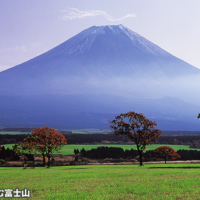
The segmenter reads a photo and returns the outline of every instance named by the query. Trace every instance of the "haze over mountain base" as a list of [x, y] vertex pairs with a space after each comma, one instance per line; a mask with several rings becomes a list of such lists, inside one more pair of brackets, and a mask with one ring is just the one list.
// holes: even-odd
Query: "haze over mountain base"
[[0, 73], [0, 125], [7, 127], [35, 127], [47, 125], [51, 127], [64, 129], [91, 128], [103, 128], [108, 129], [110, 125], [108, 121], [113, 119], [116, 115], [130, 111], [142, 113], [148, 118], [157, 122], [159, 128], [163, 130], [188, 130], [195, 131], [200, 129], [200, 121], [196, 118], [200, 110], [200, 70], [179, 59], [122, 25], [117, 26], [110, 26], [92, 27], [83, 31], [70, 39], [49, 51], [33, 59]]

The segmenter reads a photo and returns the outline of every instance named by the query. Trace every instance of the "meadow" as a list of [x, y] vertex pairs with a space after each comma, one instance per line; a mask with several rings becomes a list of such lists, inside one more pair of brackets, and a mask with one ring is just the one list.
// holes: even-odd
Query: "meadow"
[[[0, 189], [5, 189], [9, 188], [14, 190], [17, 188], [20, 190], [24, 190], [24, 188], [30, 190], [31, 199], [60, 200], [69, 199], [71, 200], [76, 199], [101, 200], [99, 199], [112, 200], [120, 199], [161, 200], [170, 200], [179, 199], [183, 200], [190, 199], [196, 200], [200, 198], [200, 164], [149, 164], [144, 166], [134, 165], [94, 165], [66, 166], [58, 166], [49, 168], [41, 167], [23, 169], [22, 167], [0, 167]], [[17, 198], [20, 199], [27, 199], [25, 198]]]
[[98, 133], [102, 133], [107, 134], [113, 131], [109, 129], [81, 129], [83, 130], [79, 129], [77, 130], [61, 130], [64, 131], [71, 131], [74, 135], [75, 133], [78, 134], [89, 134], [92, 133], [90, 134]]
[[[128, 149], [128, 150], [132, 149], [137, 150], [137, 149], [136, 145], [131, 145], [113, 144], [105, 144], [93, 145], [87, 144], [89, 145], [81, 144], [71, 144], [63, 146], [60, 152], [61, 153], [55, 152], [53, 153], [58, 154], [63, 154], [65, 155], [70, 154], [74, 154], [74, 149], [79, 149], [79, 152], [83, 147], [86, 150], [90, 150], [90, 149], [99, 147], [100, 146], [115, 147], [119, 147], [124, 149], [124, 150]], [[164, 146], [168, 146], [174, 149], [176, 152], [181, 149], [188, 150], [196, 150], [200, 151], [200, 149], [190, 148], [186, 145], [180, 145], [162, 144], [151, 144], [153, 145], [148, 145], [146, 151], [156, 149], [157, 147]], [[14, 144], [8, 144], [3, 146], [7, 147], [5, 148], [9, 147], [11, 149]]]
[[0, 131], [0, 135], [12, 135], [25, 134], [31, 134], [31, 132], [26, 132], [12, 131]]

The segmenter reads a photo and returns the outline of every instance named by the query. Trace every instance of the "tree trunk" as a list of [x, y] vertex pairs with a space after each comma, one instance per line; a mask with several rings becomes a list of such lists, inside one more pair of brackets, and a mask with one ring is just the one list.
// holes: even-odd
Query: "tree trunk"
[[45, 168], [45, 158], [44, 154], [42, 154], [43, 156], [43, 165]]
[[165, 165], [166, 163], [166, 155], [165, 157]]
[[79, 156], [75, 155], [75, 161], [78, 161], [78, 157]]
[[48, 168], [50, 168], [50, 155], [48, 155]]
[[142, 166], [142, 153], [139, 149], [138, 143], [137, 145], [137, 150], [139, 155], [140, 161], [140, 166]]
[[24, 155], [24, 164], [26, 164], [26, 160]]
[[35, 168], [35, 157], [33, 153], [33, 166], [31, 167]]
[[142, 153], [143, 152], [139, 151], [140, 162], [140, 166], [142, 166]]

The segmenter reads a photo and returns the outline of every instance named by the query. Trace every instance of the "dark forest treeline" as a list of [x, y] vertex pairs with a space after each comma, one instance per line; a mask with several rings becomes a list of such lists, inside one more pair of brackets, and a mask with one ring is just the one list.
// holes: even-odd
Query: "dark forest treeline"
[[4, 128], [0, 130], [1, 131], [11, 131], [24, 132], [31, 132], [32, 130], [32, 128]]
[[[16, 161], [20, 160], [20, 156], [16, 154], [13, 150], [14, 149], [5, 148], [4, 146], [0, 146], [1, 147], [0, 156], [0, 163], [1, 165], [2, 161]], [[33, 160], [33, 155], [29, 154], [25, 153], [27, 154], [23, 154], [29, 159], [27, 160], [31, 161]]]
[[[163, 134], [161, 135], [166, 136], [200, 136], [200, 131], [163, 131]], [[4, 129], [0, 129], [0, 133], [2, 130], [3, 132], [10, 131], [15, 132], [13, 131], [22, 132], [30, 132], [34, 129], [36, 128], [2, 128]], [[63, 134], [72, 134], [72, 131], [67, 130], [63, 131], [65, 130], [59, 130], [57, 131]], [[107, 134], [113, 134], [113, 131], [112, 131]]]
[[[117, 147], [97, 147], [99, 148], [88, 150], [87, 152], [84, 148], [78, 152], [75, 148], [76, 153], [80, 152], [80, 156], [93, 159], [103, 159], [107, 158], [118, 159], [122, 158], [123, 159], [137, 159], [138, 155], [138, 154], [137, 150], [133, 150], [133, 149], [124, 151], [124, 149]], [[178, 150], [177, 153], [182, 157], [178, 159], [175, 160], [200, 160], [200, 151], [194, 150]], [[4, 146], [1, 147], [0, 156], [0, 163], [1, 165], [2, 159], [6, 161], [10, 160], [18, 161], [21, 158], [13, 152], [15, 151], [8, 149], [10, 148], [4, 148]], [[156, 160], [156, 159], [151, 157], [150, 155], [153, 151], [147, 151], [142, 154], [143, 160], [144, 161]], [[29, 154], [25, 154], [29, 161], [34, 160], [33, 156]]]
[[[70, 135], [65, 135], [65, 136], [67, 140], [68, 144], [75, 144], [94, 143], [101, 143], [112, 142], [117, 143], [115, 142], [124, 143], [130, 142], [128, 136], [124, 136], [124, 141], [121, 136], [116, 136], [113, 134], [72, 134]], [[154, 144], [168, 144], [187, 145], [191, 145], [191, 147], [194, 143], [194, 141], [200, 141], [200, 136], [161, 136], [157, 142]], [[196, 148], [198, 148], [197, 146]]]
[[[70, 144], [76, 144], [93, 143], [100, 143], [103, 141], [107, 141], [124, 142], [128, 142], [128, 136], [127, 138], [126, 136], [124, 141], [120, 136], [114, 136], [114, 134], [64, 134], [67, 140], [67, 143]], [[0, 134], [0, 144], [12, 144], [20, 142], [23, 142], [24, 138], [25, 138], [30, 134], [26, 134], [8, 135], [10, 134], [4, 135]]]
[[19, 156], [15, 154], [16, 153], [12, 150], [8, 148], [6, 148], [3, 146], [1, 146], [0, 157], [0, 161], [1, 159], [6, 160], [19, 160]]
[[[116, 136], [113, 134], [65, 134], [66, 139], [68, 144], [86, 144], [105, 143], [105, 144], [110, 142], [111, 144], [114, 143], [118, 143], [120, 144], [130, 142], [130, 141], [126, 135], [124, 141], [121, 136]], [[188, 145], [192, 148], [200, 148], [200, 136], [161, 136], [157, 142], [155, 143], [158, 144], [171, 144], [184, 145]], [[28, 134], [8, 135], [1, 135], [0, 133], [0, 145], [7, 144], [12, 144], [24, 141], [22, 140], [28, 136]]]
[[[124, 149], [116, 147], [97, 147], [99, 148], [88, 150], [87, 151], [83, 148], [82, 150], [78, 151], [75, 148], [76, 153], [80, 152], [80, 155], [83, 157], [91, 158], [92, 159], [101, 159], [110, 158], [117, 159], [121, 158], [126, 159], [133, 159], [137, 157], [138, 155], [138, 154], [137, 150], [133, 150], [133, 149], [124, 151]], [[194, 150], [178, 150], [177, 152], [181, 157], [181, 158], [175, 160], [199, 160], [200, 158], [200, 151]], [[142, 156], [144, 161], [148, 161], [153, 159], [156, 160], [156, 159], [151, 157], [150, 154], [154, 151], [147, 151], [142, 154]]]
[[1, 135], [0, 133], [0, 145], [5, 144], [14, 144], [19, 142], [23, 142], [24, 138], [25, 138], [30, 134], [21, 134], [11, 135], [9, 134], [5, 135]]

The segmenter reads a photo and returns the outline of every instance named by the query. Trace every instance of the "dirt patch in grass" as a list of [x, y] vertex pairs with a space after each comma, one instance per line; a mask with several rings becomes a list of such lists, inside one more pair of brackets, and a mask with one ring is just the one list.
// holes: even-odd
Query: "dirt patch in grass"
[[12, 164], [10, 165], [15, 165], [22, 166], [23, 165], [23, 161], [9, 161], [6, 163]]

